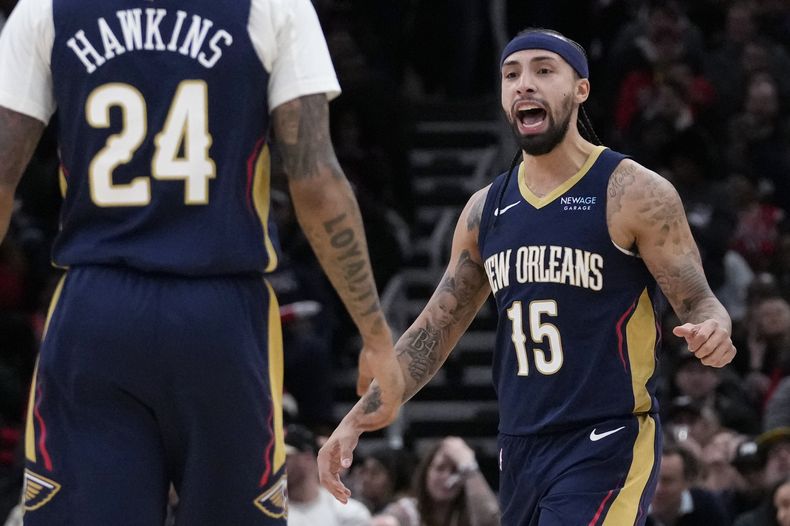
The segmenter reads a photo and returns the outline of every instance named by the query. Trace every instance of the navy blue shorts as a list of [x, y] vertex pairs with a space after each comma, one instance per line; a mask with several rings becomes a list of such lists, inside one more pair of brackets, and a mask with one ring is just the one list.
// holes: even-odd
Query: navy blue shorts
[[661, 451], [661, 433], [657, 419], [651, 416], [633, 416], [628, 418], [607, 420], [591, 426], [569, 431], [529, 436], [500, 435], [500, 500], [503, 526], [612, 526], [643, 525], [656, 487]]
[[272, 291], [261, 276], [192, 278], [145, 274], [109, 267], [82, 267], [69, 270], [55, 293], [31, 395], [26, 436], [25, 525], [115, 526], [164, 524], [169, 486], [172, 482], [180, 498], [176, 524], [192, 526], [241, 525], [285, 526], [286, 506], [285, 457], [281, 417], [282, 352], [278, 305]]

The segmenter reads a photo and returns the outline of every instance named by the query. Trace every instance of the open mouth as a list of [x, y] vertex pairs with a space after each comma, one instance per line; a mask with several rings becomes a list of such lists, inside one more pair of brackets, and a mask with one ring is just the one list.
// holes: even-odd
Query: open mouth
[[546, 121], [547, 113], [545, 109], [532, 103], [524, 103], [516, 106], [514, 113], [520, 130], [524, 133], [536, 132], [541, 130]]

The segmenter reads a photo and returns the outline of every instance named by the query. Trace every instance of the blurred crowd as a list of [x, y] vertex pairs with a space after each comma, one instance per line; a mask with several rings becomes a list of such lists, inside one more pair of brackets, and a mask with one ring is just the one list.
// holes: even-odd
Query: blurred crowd
[[[501, 0], [314, 0], [344, 93], [331, 107], [333, 138], [338, 156], [358, 194], [380, 289], [409, 259], [409, 233], [415, 218], [408, 158], [411, 131], [420, 106], [482, 99], [498, 100], [497, 57], [502, 38], [528, 26], [551, 27], [579, 41], [589, 51], [592, 95], [586, 107], [604, 144], [628, 154], [673, 182], [682, 198], [712, 287], [733, 318], [733, 338], [740, 352], [732, 365], [720, 371], [701, 366], [672, 334], [673, 314], [665, 315], [659, 390], [666, 435], [659, 487], [649, 515], [654, 526], [692, 524], [790, 526], [790, 135], [790, 2], [779, 0], [532, 0], [517, 2]], [[54, 131], [49, 127], [20, 186], [11, 230], [0, 248], [0, 518], [18, 501], [21, 476], [21, 447], [27, 392], [52, 290], [60, 271], [49, 266], [50, 244], [57, 230], [60, 193]], [[272, 192], [282, 243], [282, 266], [270, 279], [281, 301], [286, 351], [286, 387], [297, 403], [302, 428], [291, 435], [289, 488], [294, 508], [308, 515], [319, 492], [311, 462], [298, 463], [299, 454], [315, 455], [315, 438], [334, 427], [332, 370], [355, 368], [356, 345], [351, 325], [321, 273], [296, 223], [284, 188]], [[422, 524], [486, 525], [497, 514], [490, 499], [496, 480], [486, 481], [474, 467], [474, 451], [461, 439], [450, 437], [426, 451], [383, 450], [357, 460], [348, 480], [360, 499], [359, 518], [338, 519], [337, 524], [417, 525]], [[0, 28], [15, 1], [0, 0]], [[482, 513], [471, 513], [470, 494]], [[291, 483], [311, 486], [291, 490]]]

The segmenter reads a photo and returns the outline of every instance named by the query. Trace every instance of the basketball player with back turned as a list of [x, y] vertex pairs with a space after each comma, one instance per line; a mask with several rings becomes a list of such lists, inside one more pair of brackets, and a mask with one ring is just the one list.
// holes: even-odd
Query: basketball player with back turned
[[64, 524], [85, 526], [162, 525], [171, 482], [180, 496], [177, 525], [286, 525], [287, 506], [282, 421], [282, 348], [278, 305], [264, 274], [276, 268], [279, 240], [269, 216], [269, 132], [272, 128], [283, 158], [294, 207], [303, 230], [362, 335], [360, 385], [367, 387], [373, 375], [380, 379], [376, 408], [365, 416], [368, 428], [383, 427], [396, 416], [403, 390], [390, 335], [379, 304], [356, 200], [335, 156], [329, 136], [327, 100], [340, 92], [319, 22], [309, 0], [20, 0], [0, 36], [0, 240], [8, 229], [15, 188], [45, 125], [55, 111], [64, 201], [53, 263], [67, 269], [53, 300], [30, 400], [25, 446], [25, 525]]
[[[501, 57], [501, 105], [521, 147], [520, 162], [470, 198], [455, 229], [449, 267], [426, 308], [395, 345], [408, 399], [434, 375], [489, 295], [494, 293], [499, 319], [493, 361], [493, 378], [499, 401], [500, 506], [503, 526], [643, 525], [654, 490], [662, 445], [655, 390], [655, 368], [660, 336], [659, 314], [661, 290], [683, 323], [674, 329], [703, 364], [722, 368], [736, 354], [730, 338], [731, 319], [709, 289], [679, 196], [669, 182], [633, 161], [584, 137], [593, 135], [585, 117], [579, 120], [580, 106], [590, 95], [586, 54], [578, 44], [551, 30], [526, 30], [509, 42]], [[362, 429], [358, 422], [376, 403], [373, 389], [346, 416], [319, 453], [321, 481], [341, 501], [350, 494], [338, 477], [341, 467], [348, 467]], [[436, 332], [429, 312], [448, 289], [457, 295], [453, 323]], [[472, 268], [480, 279], [468, 279]]]

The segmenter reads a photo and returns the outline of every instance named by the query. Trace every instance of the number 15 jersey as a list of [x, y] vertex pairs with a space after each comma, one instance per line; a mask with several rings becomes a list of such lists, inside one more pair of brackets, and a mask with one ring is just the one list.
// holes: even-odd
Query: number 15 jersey
[[499, 176], [490, 188], [483, 211], [479, 239], [480, 251], [497, 306], [499, 320], [493, 364], [494, 383], [499, 400], [501, 433], [519, 435], [555, 431], [631, 414], [657, 412], [654, 372], [660, 339], [659, 314], [660, 291], [642, 260], [616, 246], [610, 238], [606, 217], [606, 200], [609, 177], [624, 156], [599, 146], [575, 175], [543, 199], [534, 195], [524, 183], [523, 163], [504, 188], [506, 173]]
[[20, 0], [0, 38], [0, 105], [47, 122], [56, 108], [62, 187], [65, 197], [54, 252], [54, 263], [63, 266], [91, 264], [121, 265], [141, 270], [190, 275], [233, 274], [274, 270], [277, 260], [277, 235], [270, 219], [268, 130], [270, 110], [291, 99], [315, 93], [339, 94], [339, 88], [318, 20], [309, 0], [195, 0], [188, 2], [164, 2], [152, 0]]

